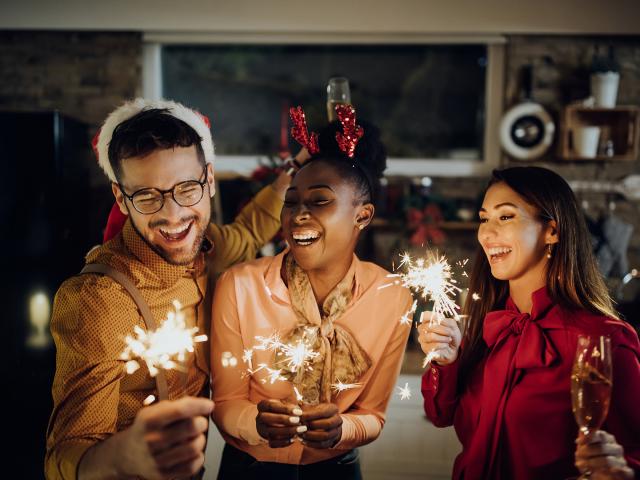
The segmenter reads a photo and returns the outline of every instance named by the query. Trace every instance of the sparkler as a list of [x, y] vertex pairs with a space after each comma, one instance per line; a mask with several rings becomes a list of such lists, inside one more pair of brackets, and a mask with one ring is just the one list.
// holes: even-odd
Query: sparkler
[[401, 400], [405, 400], [411, 398], [411, 391], [407, 382], [404, 387], [397, 386], [398, 391], [397, 393], [400, 397]]
[[[301, 336], [290, 343], [284, 343], [281, 339], [280, 334], [277, 332], [267, 337], [263, 336], [254, 337], [258, 343], [249, 349], [245, 349], [242, 358], [247, 365], [246, 375], [253, 375], [261, 371], [266, 372], [266, 377], [261, 379], [262, 384], [270, 381], [271, 385], [277, 381], [287, 381], [305, 371], [313, 369], [312, 364], [321, 354], [313, 349], [317, 337], [316, 328], [305, 328]], [[255, 369], [253, 365], [253, 354], [255, 350], [262, 351], [270, 351], [275, 352], [275, 359], [271, 367], [265, 363], [259, 363]], [[299, 403], [303, 401], [303, 396], [294, 384], [294, 392]]]
[[338, 380], [337, 382], [331, 385], [332, 391], [333, 389], [336, 394], [336, 395], [342, 392], [343, 391], [360, 387], [363, 384], [359, 383], [343, 383], [342, 381]]
[[[444, 255], [440, 256], [429, 251], [426, 258], [413, 259], [408, 253], [402, 254], [399, 268], [405, 267], [405, 272], [391, 274], [387, 276], [394, 279], [392, 283], [384, 286], [399, 285], [410, 288], [415, 293], [425, 300], [433, 302], [433, 318], [450, 317], [455, 317], [460, 308], [454, 301], [452, 297], [461, 291], [453, 277], [452, 268]], [[402, 317], [401, 322], [407, 321]]]
[[414, 301], [412, 305], [408, 311], [401, 317], [400, 322], [403, 325], [411, 325], [413, 320], [413, 315], [415, 314], [417, 307], [417, 300], [414, 300]]
[[[457, 282], [453, 277], [453, 269], [444, 255], [440, 255], [428, 250], [426, 257], [414, 259], [406, 252], [400, 255], [399, 269], [404, 268], [404, 273], [394, 273], [386, 276], [394, 281], [379, 288], [385, 288], [392, 285], [401, 285], [412, 290], [414, 297], [418, 294], [424, 301], [433, 301], [432, 314], [429, 319], [430, 324], [434, 322], [440, 323], [442, 319], [448, 317], [453, 318], [457, 321], [463, 317], [458, 314], [460, 308], [452, 298], [463, 290], [457, 286]], [[410, 325], [417, 308], [417, 300], [415, 298], [410, 310], [401, 317], [400, 323], [404, 325]], [[423, 369], [440, 355], [437, 350], [432, 350], [426, 356], [423, 363]], [[458, 268], [462, 269], [467, 265], [468, 258], [455, 264]], [[463, 269], [462, 275], [468, 276]], [[403, 394], [407, 393], [403, 390]]]
[[199, 327], [187, 328], [184, 314], [181, 310], [181, 304], [175, 299], [173, 303], [175, 311], [169, 311], [166, 318], [156, 330], [146, 331], [138, 326], [134, 327], [135, 336], [127, 336], [125, 340], [126, 346], [120, 358], [126, 362], [125, 366], [127, 373], [131, 374], [140, 368], [139, 360], [145, 362], [151, 376], [155, 377], [161, 369], [165, 370], [176, 369], [184, 371], [182, 364], [185, 360], [188, 353], [194, 352], [194, 344], [208, 340], [206, 335], [196, 335]]

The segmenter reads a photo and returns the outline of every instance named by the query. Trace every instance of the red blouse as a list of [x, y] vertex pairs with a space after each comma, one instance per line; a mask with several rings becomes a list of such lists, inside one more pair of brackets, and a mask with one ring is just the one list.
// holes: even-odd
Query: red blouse
[[579, 474], [574, 466], [575, 442], [579, 431], [571, 410], [570, 376], [579, 334], [607, 335], [611, 337], [613, 367], [613, 388], [609, 414], [602, 428], [612, 434], [623, 447], [627, 461], [637, 474], [640, 470], [640, 367], [640, 344], [637, 333], [625, 322], [581, 311], [570, 311], [553, 303], [543, 287], [532, 295], [533, 305], [531, 314], [521, 313], [510, 298], [504, 310], [490, 312], [485, 318], [483, 336], [489, 351], [474, 370], [467, 385], [459, 396], [456, 390], [459, 362], [446, 366], [433, 365], [422, 377], [422, 391], [426, 415], [438, 428], [453, 425], [464, 448], [454, 463], [453, 479], [562, 479]]

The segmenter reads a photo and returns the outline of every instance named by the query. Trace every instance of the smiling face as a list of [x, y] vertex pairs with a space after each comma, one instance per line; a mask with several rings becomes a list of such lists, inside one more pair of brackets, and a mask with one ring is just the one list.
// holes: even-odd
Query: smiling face
[[533, 287], [545, 285], [547, 257], [547, 244], [556, 243], [558, 239], [553, 222], [543, 222], [536, 208], [528, 203], [504, 182], [494, 183], [487, 191], [480, 212], [480, 226], [478, 232], [478, 239], [488, 259], [492, 275], [499, 280], [527, 284]]
[[[163, 207], [157, 212], [149, 215], [141, 214], [134, 208], [129, 199], [124, 197], [117, 184], [112, 185], [113, 193], [122, 212], [129, 215], [134, 228], [151, 248], [169, 263], [176, 265], [188, 265], [194, 260], [201, 248], [205, 230], [209, 222], [211, 213], [210, 200], [214, 193], [214, 177], [211, 165], [207, 164], [207, 184], [201, 200], [193, 206], [183, 207], [176, 203], [170, 193], [165, 195]], [[199, 160], [195, 146], [155, 150], [146, 156], [128, 158], [122, 161], [121, 184], [127, 194], [131, 195], [137, 191], [146, 188], [155, 188], [161, 190], [169, 190], [179, 183], [191, 180], [203, 181], [205, 168]]]
[[308, 164], [297, 173], [292, 181], [291, 187], [287, 190], [281, 216], [283, 232], [298, 265], [307, 272], [335, 267], [340, 268], [350, 264], [360, 230], [359, 225], [366, 226], [371, 221], [374, 211], [373, 205], [357, 202], [358, 194], [353, 184], [339, 175], [330, 165], [319, 160]]

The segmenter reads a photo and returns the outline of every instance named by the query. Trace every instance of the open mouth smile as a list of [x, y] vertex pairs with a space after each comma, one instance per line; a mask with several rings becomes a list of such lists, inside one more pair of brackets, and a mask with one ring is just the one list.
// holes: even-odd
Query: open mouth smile
[[321, 237], [321, 233], [317, 231], [313, 230], [299, 230], [301, 231], [292, 232], [292, 238], [294, 242], [297, 246], [307, 246], [311, 245], [317, 241]]
[[504, 260], [512, 251], [512, 249], [508, 247], [493, 247], [487, 249], [486, 252], [488, 256], [491, 263], [496, 263]]
[[194, 222], [192, 220], [179, 226], [174, 228], [159, 228], [159, 231], [165, 241], [172, 243], [175, 242], [179, 242], [185, 239], [188, 235]]

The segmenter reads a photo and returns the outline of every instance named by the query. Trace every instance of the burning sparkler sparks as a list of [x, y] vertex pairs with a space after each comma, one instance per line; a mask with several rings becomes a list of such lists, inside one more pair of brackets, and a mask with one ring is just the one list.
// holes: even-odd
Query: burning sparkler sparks
[[363, 384], [359, 383], [343, 383], [342, 381], [338, 380], [337, 382], [331, 385], [332, 390], [336, 393], [336, 395], [342, 392], [343, 391], [360, 387]]
[[415, 314], [417, 307], [417, 300], [414, 300], [414, 301], [410, 309], [401, 317], [400, 322], [403, 325], [411, 325], [413, 320], [413, 315]]
[[398, 391], [397, 393], [400, 397], [401, 400], [405, 400], [411, 398], [411, 391], [407, 382], [404, 387], [397, 386]]
[[181, 310], [181, 304], [175, 299], [173, 303], [175, 311], [170, 311], [160, 327], [153, 331], [146, 331], [138, 326], [134, 327], [135, 337], [129, 336], [125, 337], [126, 346], [120, 358], [126, 362], [125, 366], [127, 373], [131, 374], [140, 368], [139, 359], [145, 362], [151, 376], [155, 377], [160, 369], [164, 370], [177, 369], [183, 370], [182, 364], [186, 359], [187, 354], [193, 352], [195, 343], [206, 341], [207, 335], [196, 335], [199, 327], [186, 328], [185, 317]]
[[[268, 350], [276, 352], [277, 360], [274, 365], [283, 369], [292, 374], [297, 374], [304, 370], [312, 369], [311, 364], [320, 354], [313, 350], [312, 346], [316, 338], [314, 329], [305, 329], [303, 336], [291, 344], [283, 343], [280, 338], [279, 334], [275, 333], [268, 337], [256, 336], [255, 338], [259, 343], [252, 350]], [[251, 350], [247, 350], [244, 355], [250, 354]]]
[[461, 290], [457, 285], [456, 280], [452, 278], [452, 268], [445, 256], [440, 256], [429, 251], [427, 257], [414, 259], [407, 253], [402, 254], [399, 268], [405, 267], [405, 273], [395, 273], [387, 276], [395, 279], [391, 285], [398, 284], [409, 288], [425, 300], [433, 302], [433, 314], [432, 318], [455, 317], [460, 308], [451, 298]]

